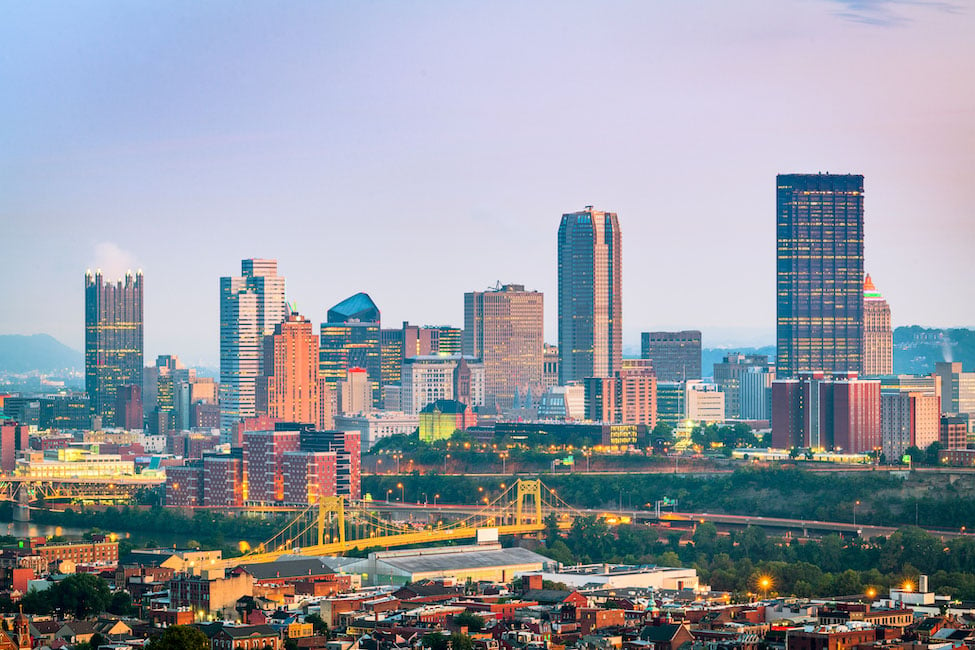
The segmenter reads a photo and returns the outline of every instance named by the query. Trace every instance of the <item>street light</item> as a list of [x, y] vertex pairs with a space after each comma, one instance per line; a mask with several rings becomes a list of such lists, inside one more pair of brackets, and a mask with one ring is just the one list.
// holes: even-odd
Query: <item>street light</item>
[[435, 494], [434, 497], [434, 506], [438, 505], [437, 504], [437, 501], [440, 496], [439, 494]]
[[770, 576], [761, 576], [759, 580], [759, 585], [763, 591], [763, 599], [767, 599], [768, 590], [772, 585], [772, 580]]
[[393, 490], [393, 489], [389, 488], [391, 489], [387, 489], [387, 498], [386, 500], [388, 504], [390, 501], [390, 496]]
[[447, 472], [447, 463], [450, 458], [450, 454], [449, 453], [445, 455], [444, 460], [444, 470], [443, 472], [446, 476]]
[[401, 500], [404, 504], [405, 502], [405, 489], [404, 484], [401, 482], [397, 484], [397, 488], [401, 489]]
[[859, 506], [861, 501], [857, 500], [854, 502], [853, 509], [853, 523], [855, 529], [856, 527], [856, 520], [857, 506]]

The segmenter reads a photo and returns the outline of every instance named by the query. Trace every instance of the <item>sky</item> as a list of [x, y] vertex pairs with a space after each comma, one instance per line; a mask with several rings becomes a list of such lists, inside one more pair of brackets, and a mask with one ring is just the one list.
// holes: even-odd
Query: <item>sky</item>
[[100, 267], [109, 278], [140, 268], [145, 274], [145, 350], [147, 363], [158, 354], [177, 354], [187, 363], [215, 366], [219, 357], [218, 277], [239, 274], [242, 257], [277, 258], [289, 298], [313, 323], [324, 320], [326, 309], [357, 291], [368, 291], [382, 311], [384, 324], [463, 324], [463, 292], [514, 282], [545, 293], [546, 341], [557, 342], [557, 230], [561, 215], [589, 206], [618, 213], [622, 232], [624, 345], [637, 351], [641, 330], [702, 329], [705, 347], [774, 343], [775, 174], [796, 172], [862, 173], [865, 177], [865, 267], [890, 303], [895, 325], [974, 326], [971, 255], [975, 226], [975, 1], [898, 0], [664, 0], [624, 2], [220, 2], [206, 2], [0, 3], [0, 334], [49, 333], [77, 350], [84, 347], [84, 271]]

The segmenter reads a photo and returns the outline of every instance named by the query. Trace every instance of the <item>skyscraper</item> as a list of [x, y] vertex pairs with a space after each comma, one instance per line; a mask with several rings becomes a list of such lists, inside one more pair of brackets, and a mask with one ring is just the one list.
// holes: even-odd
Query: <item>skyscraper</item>
[[233, 425], [242, 419], [255, 417], [256, 411], [256, 386], [263, 369], [263, 337], [272, 334], [276, 325], [284, 320], [286, 314], [285, 293], [285, 278], [277, 275], [277, 260], [257, 259], [244, 259], [242, 263], [242, 276], [222, 277], [220, 281], [220, 390], [221, 430], [228, 436]]
[[116, 284], [105, 283], [100, 269], [93, 275], [90, 271], [85, 274], [85, 315], [86, 331], [85, 342], [86, 388], [93, 414], [103, 417], [103, 426], [122, 426], [126, 422], [118, 422], [116, 418], [117, 395], [124, 386], [142, 386], [143, 358], [143, 295], [144, 281], [141, 271], [134, 275], [130, 272]]
[[333, 306], [327, 313], [327, 321], [321, 324], [319, 360], [321, 376], [334, 398], [338, 383], [345, 380], [347, 371], [351, 368], [361, 368], [366, 371], [372, 388], [373, 405], [379, 407], [381, 399], [381, 312], [367, 293], [358, 293]]
[[702, 333], [696, 330], [671, 332], [644, 332], [641, 336], [641, 357], [652, 361], [653, 370], [658, 380], [670, 382], [702, 379]]
[[863, 283], [863, 297], [864, 301], [863, 324], [862, 374], [870, 376], [887, 375], [893, 374], [893, 355], [891, 313], [889, 305], [874, 285], [868, 273]]
[[861, 352], [863, 331], [863, 274], [864, 258], [863, 201], [863, 175], [790, 174], [777, 176], [777, 378], [795, 377], [801, 371], [839, 372], [859, 372], [861, 368]]
[[588, 205], [584, 211], [564, 214], [558, 232], [558, 308], [560, 368], [560, 383], [594, 377], [611, 377], [621, 366], [622, 348], [621, 273], [621, 236], [617, 214], [595, 211]]
[[540, 396], [543, 385], [543, 295], [536, 291], [526, 291], [523, 285], [508, 284], [489, 291], [464, 293], [464, 307], [463, 354], [483, 360], [485, 376], [485, 402], [506, 410], [514, 405], [516, 394]]
[[271, 418], [286, 422], [304, 423], [321, 428], [326, 424], [320, 415], [319, 341], [310, 322], [296, 312], [291, 312], [286, 320], [276, 325], [273, 334], [263, 339], [263, 372], [257, 387], [257, 410]]

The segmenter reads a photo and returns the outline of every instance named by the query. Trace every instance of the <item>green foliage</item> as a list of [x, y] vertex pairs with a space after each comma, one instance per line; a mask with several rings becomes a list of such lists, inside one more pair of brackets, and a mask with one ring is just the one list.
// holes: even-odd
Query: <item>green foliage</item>
[[122, 591], [117, 591], [112, 594], [106, 610], [110, 613], [122, 616], [135, 616], [138, 612], [138, 608], [133, 605], [131, 596], [128, 592]]
[[107, 582], [98, 576], [83, 573], [72, 575], [42, 591], [31, 590], [21, 601], [25, 612], [39, 614], [69, 614], [77, 618], [83, 618], [106, 611], [112, 601], [112, 595]]
[[465, 611], [453, 617], [453, 621], [455, 625], [462, 627], [466, 626], [470, 632], [476, 633], [480, 631], [484, 628], [485, 622], [483, 618], [469, 611]]
[[449, 642], [450, 646], [450, 650], [473, 650], [473, 645], [471, 637], [465, 634], [455, 633], [450, 636]]
[[146, 650], [209, 650], [210, 642], [206, 635], [198, 629], [187, 625], [175, 625], [165, 629], [161, 635], [151, 640]]
[[450, 638], [437, 631], [432, 631], [425, 634], [421, 637], [421, 644], [423, 648], [427, 648], [430, 650], [451, 650], [450, 645]]
[[328, 624], [322, 619], [320, 615], [316, 613], [312, 613], [305, 617], [305, 623], [309, 623], [313, 625], [313, 628], [316, 635], [328, 636]]

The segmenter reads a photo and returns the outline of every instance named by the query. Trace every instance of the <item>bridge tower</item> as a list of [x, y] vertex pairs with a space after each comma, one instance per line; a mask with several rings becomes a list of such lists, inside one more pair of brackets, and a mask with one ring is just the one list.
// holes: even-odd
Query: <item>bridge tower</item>
[[334, 541], [345, 544], [345, 529], [344, 496], [329, 496], [327, 497], [320, 497], [319, 501], [317, 542], [319, 546], [325, 544], [325, 533], [326, 523], [329, 519], [331, 514], [335, 513], [339, 539]]
[[[540, 525], [542, 520], [541, 480], [537, 479], [519, 479], [517, 483], [516, 520], [516, 525], [535, 523]], [[526, 498], [528, 501], [528, 508], [526, 509], [525, 505]]]

